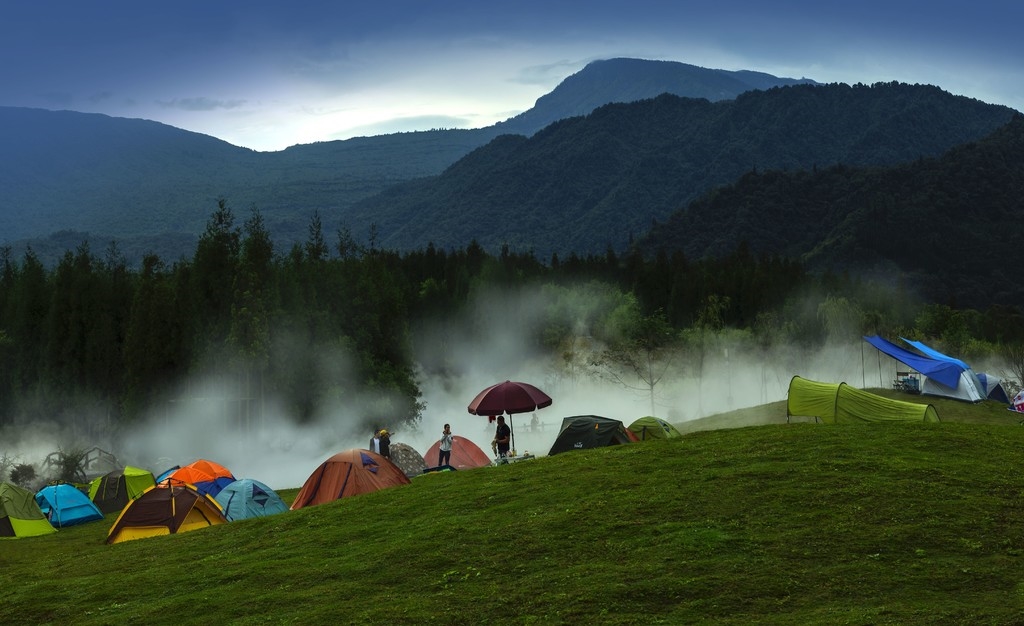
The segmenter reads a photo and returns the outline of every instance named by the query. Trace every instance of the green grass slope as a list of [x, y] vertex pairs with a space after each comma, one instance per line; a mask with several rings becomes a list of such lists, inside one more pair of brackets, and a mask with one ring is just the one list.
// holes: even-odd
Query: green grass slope
[[1024, 481], [1018, 469], [1024, 430], [1015, 420], [1002, 424], [949, 421], [937, 424], [865, 425], [774, 424], [692, 432], [681, 438], [564, 454], [511, 465], [419, 477], [406, 486], [292, 512], [171, 536], [104, 545], [106, 533], [116, 516], [44, 537], [0, 542], [0, 624], [276, 624], [280, 623], [443, 624], [841, 624], [1007, 624], [1024, 620]]

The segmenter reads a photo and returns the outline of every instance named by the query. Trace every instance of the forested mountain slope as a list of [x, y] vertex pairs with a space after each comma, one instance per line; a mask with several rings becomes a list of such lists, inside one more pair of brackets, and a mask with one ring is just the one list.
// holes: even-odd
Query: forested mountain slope
[[545, 261], [552, 252], [602, 252], [609, 246], [619, 250], [649, 229], [653, 220], [662, 220], [715, 187], [731, 183], [747, 172], [768, 169], [809, 170], [838, 164], [887, 166], [941, 154], [954, 146], [983, 137], [1012, 118], [1014, 110], [946, 93], [937, 87], [888, 83], [873, 85], [799, 85], [745, 93], [733, 100], [716, 102], [665, 95], [635, 103], [605, 105], [589, 115], [556, 122], [532, 137], [502, 136], [451, 166], [439, 176], [398, 186], [356, 204], [348, 215], [352, 225], [373, 222], [378, 226], [382, 245], [399, 249], [421, 248], [431, 242], [441, 247], [459, 246], [472, 239], [494, 251], [505, 243], [517, 250], [532, 250]]
[[[190, 254], [208, 214], [223, 197], [242, 214], [253, 206], [259, 208], [280, 250], [305, 239], [313, 212], [319, 212], [326, 226], [333, 231], [352, 204], [396, 183], [437, 174], [474, 149], [503, 133], [531, 135], [552, 121], [586, 113], [607, 102], [625, 102], [666, 92], [690, 96], [728, 99], [746, 90], [796, 82], [764, 74], [707, 69], [681, 63], [630, 59], [596, 61], [566, 79], [528, 111], [502, 124], [474, 130], [441, 129], [298, 145], [279, 152], [253, 152], [207, 136], [144, 120], [116, 118], [93, 114], [0, 107], [0, 244], [29, 239], [42, 258], [54, 259], [89, 235], [98, 249], [114, 238], [131, 259], [151, 250], [169, 258]], [[365, 234], [367, 225], [352, 230]]]
[[837, 166], [812, 172], [767, 171], [742, 177], [737, 183], [715, 191], [653, 228], [638, 244], [645, 250], [683, 251], [689, 258], [719, 257], [733, 252], [738, 241], [745, 241], [754, 254], [774, 254], [803, 259], [809, 268], [879, 273], [903, 280], [908, 289], [917, 290], [936, 302], [984, 308], [991, 304], [1019, 305], [1024, 299], [1018, 268], [1024, 266], [1024, 250], [1015, 236], [1015, 229], [1024, 219], [1024, 116], [1019, 115], [984, 139], [958, 146], [937, 158], [920, 159], [888, 169]]

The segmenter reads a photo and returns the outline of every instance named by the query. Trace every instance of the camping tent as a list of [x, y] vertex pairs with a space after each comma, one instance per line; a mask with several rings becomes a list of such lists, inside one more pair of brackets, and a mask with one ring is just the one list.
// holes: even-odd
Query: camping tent
[[110, 544], [142, 538], [180, 533], [227, 523], [219, 505], [210, 497], [188, 484], [164, 484], [163, 486], [151, 487], [125, 507], [108, 533], [106, 542]]
[[981, 399], [989, 399], [1008, 404], [1010, 403], [1010, 399], [999, 377], [979, 372], [974, 372], [970, 366], [961, 360], [946, 355], [928, 346], [922, 342], [910, 340], [900, 337], [903, 341], [929, 356], [937, 360], [950, 362], [956, 364], [965, 370], [963, 376], [967, 378], [972, 378], [971, 382], [980, 392]]
[[235, 521], [255, 517], [263, 517], [287, 511], [288, 507], [273, 489], [261, 482], [253, 479], [244, 478], [235, 481], [223, 488], [215, 498], [228, 521]]
[[938, 422], [939, 418], [933, 405], [913, 403], [890, 399], [851, 387], [845, 383], [825, 383], [813, 381], [794, 376], [789, 387], [787, 406], [787, 417], [794, 416], [815, 417], [825, 423], [917, 421]]
[[294, 510], [333, 501], [342, 498], [368, 493], [386, 488], [409, 484], [410, 480], [401, 469], [387, 459], [369, 450], [351, 449], [332, 456], [315, 469], [302, 486], [290, 508]]
[[[491, 465], [492, 460], [485, 451], [472, 441], [460, 435], [453, 435], [451, 455], [448, 465], [458, 470], [477, 468]], [[428, 467], [437, 467], [440, 445], [439, 439], [428, 449], [423, 458]]]
[[103, 519], [103, 513], [82, 491], [70, 484], [62, 483], [44, 487], [35, 494], [35, 499], [40, 509], [54, 527], [59, 528]]
[[91, 481], [89, 492], [89, 497], [104, 514], [122, 510], [130, 500], [137, 498], [148, 488], [155, 485], [154, 475], [148, 470], [130, 466], [121, 469], [112, 471]]
[[[961, 361], [941, 354], [924, 347], [929, 352], [925, 354], [914, 353], [877, 336], [864, 337], [864, 339], [880, 351], [923, 374], [925, 378], [921, 386], [921, 394], [932, 395], [974, 402], [985, 399], [983, 388], [972, 370]], [[915, 347], [924, 346], [918, 342], [911, 342], [903, 339]]]
[[188, 484], [192, 485], [201, 492], [210, 496], [214, 497], [226, 486], [235, 481], [235, 478], [227, 468], [209, 460], [200, 459], [170, 473], [166, 478], [158, 482], [158, 486], [166, 485], [169, 480], [171, 484]]
[[653, 416], [646, 416], [637, 419], [627, 427], [640, 441], [652, 439], [656, 439], [677, 438], [682, 436], [680, 432], [671, 424], [664, 420]]
[[635, 434], [628, 430], [620, 420], [591, 415], [582, 415], [564, 418], [559, 432], [549, 452], [549, 456], [575, 449], [588, 449], [632, 442], [638, 440]]
[[411, 446], [407, 444], [398, 442], [392, 442], [389, 447], [389, 457], [392, 463], [399, 467], [407, 477], [413, 477], [422, 474], [427, 467], [424, 461], [424, 457]]
[[1011, 401], [1008, 393], [1002, 383], [1001, 378], [990, 374], [982, 373], [977, 373], [977, 377], [983, 388], [983, 392], [987, 399], [1010, 405]]
[[44, 535], [57, 531], [46, 518], [31, 492], [13, 484], [4, 482], [0, 484], [0, 539], [19, 538]]

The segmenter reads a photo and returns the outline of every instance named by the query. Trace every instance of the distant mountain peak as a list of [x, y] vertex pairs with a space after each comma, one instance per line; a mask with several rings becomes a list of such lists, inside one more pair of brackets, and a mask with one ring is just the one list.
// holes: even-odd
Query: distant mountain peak
[[799, 84], [820, 84], [810, 79], [781, 78], [766, 73], [747, 70], [735, 71], [705, 68], [681, 62], [621, 57], [591, 61], [582, 69], [563, 80], [554, 90], [538, 99], [533, 108], [496, 125], [505, 132], [530, 135], [558, 120], [570, 117], [587, 115], [600, 106], [611, 103], [625, 103], [653, 98], [665, 93], [683, 97], [702, 98], [711, 101], [730, 100], [747, 91]]

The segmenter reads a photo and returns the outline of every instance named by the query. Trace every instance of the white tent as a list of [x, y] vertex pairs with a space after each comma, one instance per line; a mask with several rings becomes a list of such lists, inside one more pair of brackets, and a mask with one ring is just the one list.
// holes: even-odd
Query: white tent
[[930, 358], [956, 365], [961, 371], [956, 387], [952, 387], [931, 378], [925, 378], [922, 385], [922, 394], [946, 397], [973, 402], [979, 402], [986, 399], [988, 395], [988, 390], [968, 364], [958, 359], [946, 355], [918, 341], [914, 341], [901, 337], [903, 341], [917, 349]]
[[925, 395], [930, 395], [950, 398], [972, 402], [979, 402], [986, 399], [984, 388], [971, 369], [961, 371], [957, 387], [952, 388], [931, 378], [925, 377], [922, 384], [921, 393]]

